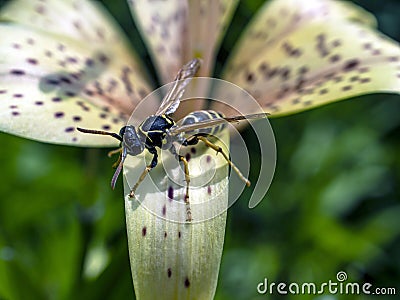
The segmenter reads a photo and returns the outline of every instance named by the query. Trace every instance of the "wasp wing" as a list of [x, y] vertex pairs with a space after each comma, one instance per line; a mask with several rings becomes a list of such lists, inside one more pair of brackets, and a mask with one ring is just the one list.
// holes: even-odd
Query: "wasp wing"
[[228, 117], [218, 118], [207, 120], [202, 121], [191, 124], [183, 125], [182, 126], [178, 125], [175, 126], [168, 130], [171, 135], [177, 135], [181, 133], [189, 132], [195, 130], [205, 128], [214, 127], [226, 122], [230, 123], [234, 123], [239, 122], [245, 120], [260, 119], [268, 117], [268, 113], [259, 113], [257, 114], [252, 114], [240, 116]]
[[201, 64], [201, 60], [196, 58], [190, 61], [181, 68], [178, 73], [171, 87], [163, 99], [160, 107], [155, 114], [158, 115], [166, 114], [166, 115], [174, 113], [178, 107], [183, 94], [187, 85], [191, 80], [197, 72]]

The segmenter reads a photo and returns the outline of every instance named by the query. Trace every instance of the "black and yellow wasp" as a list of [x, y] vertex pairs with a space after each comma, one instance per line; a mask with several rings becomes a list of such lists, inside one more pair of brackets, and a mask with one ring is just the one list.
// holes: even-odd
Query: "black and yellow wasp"
[[119, 159], [114, 165], [116, 169], [111, 182], [112, 189], [114, 187], [127, 155], [137, 156], [146, 149], [153, 155], [152, 161], [144, 170], [136, 183], [131, 190], [129, 196], [134, 197], [135, 191], [151, 169], [157, 166], [158, 160], [157, 148], [164, 150], [169, 150], [179, 161], [183, 163], [186, 185], [185, 201], [187, 212], [187, 221], [192, 221], [189, 200], [189, 184], [190, 180], [189, 173], [188, 162], [186, 158], [178, 153], [176, 144], [184, 146], [195, 145], [200, 141], [217, 152], [221, 153], [231, 167], [245, 183], [249, 186], [250, 182], [244, 177], [240, 171], [231, 161], [226, 153], [218, 146], [212, 143], [209, 138], [222, 130], [227, 122], [238, 122], [242, 120], [251, 119], [265, 118], [266, 114], [262, 113], [242, 116], [228, 117], [224, 117], [221, 113], [209, 110], [202, 110], [193, 112], [184, 117], [178, 124], [169, 116], [177, 110], [181, 99], [187, 85], [199, 69], [201, 62], [199, 59], [193, 59], [180, 69], [171, 87], [163, 99], [159, 108], [154, 115], [149, 116], [139, 125], [137, 129], [132, 125], [128, 125], [121, 128], [119, 134], [115, 133], [89, 129], [77, 128], [80, 132], [94, 134], [109, 135], [117, 139], [121, 142], [120, 148], [109, 153], [120, 153]]

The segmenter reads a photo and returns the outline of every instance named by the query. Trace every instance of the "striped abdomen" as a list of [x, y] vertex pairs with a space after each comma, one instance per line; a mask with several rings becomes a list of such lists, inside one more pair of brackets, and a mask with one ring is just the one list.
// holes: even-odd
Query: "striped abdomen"
[[[224, 117], [224, 115], [218, 112], [211, 110], [198, 110], [200, 111], [195, 111], [190, 113], [181, 120], [179, 121], [178, 125], [181, 126], [187, 125], [200, 122]], [[214, 135], [221, 131], [225, 128], [226, 123], [222, 123], [222, 124], [212, 127], [208, 127], [194, 130], [195, 131], [185, 132], [188, 134], [207, 134]]]

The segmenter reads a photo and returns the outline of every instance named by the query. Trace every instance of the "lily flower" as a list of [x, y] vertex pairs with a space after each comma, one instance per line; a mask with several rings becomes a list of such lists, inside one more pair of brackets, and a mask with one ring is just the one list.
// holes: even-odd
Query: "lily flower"
[[[140, 101], [155, 89], [139, 57], [132, 49], [118, 25], [98, 2], [83, 0], [15, 0], [5, 5], [0, 12], [0, 131], [44, 142], [76, 146], [101, 147], [117, 146], [119, 142], [111, 137], [81, 134], [75, 127], [89, 128], [117, 132], [124, 126]], [[377, 92], [399, 93], [400, 89], [400, 49], [398, 44], [377, 31], [375, 17], [349, 2], [330, 0], [273, 0], [266, 2], [248, 24], [234, 48], [226, 59], [222, 78], [246, 90], [271, 117], [291, 114], [354, 96]], [[154, 299], [162, 294], [162, 299], [213, 299], [216, 288], [225, 232], [226, 212], [206, 221], [187, 225], [169, 221], [156, 215], [129, 199], [125, 198], [127, 225], [132, 274], [136, 296], [140, 299]], [[159, 78], [163, 84], [171, 82], [182, 65], [194, 57], [201, 58], [204, 62], [197, 75], [207, 77], [212, 75], [219, 47], [238, 3], [238, 0], [127, 0], [134, 19], [147, 46]], [[225, 206], [228, 199], [228, 191], [218, 186], [228, 184], [228, 172], [223, 159], [217, 158], [219, 176], [204, 189], [192, 192], [193, 198], [201, 200], [212, 196]], [[138, 193], [149, 194], [157, 209], [171, 211], [177, 207], [163, 205], [184, 192], [168, 188], [168, 183], [159, 191], [145, 181]], [[242, 113], [252, 113], [242, 98], [233, 96], [230, 104]], [[231, 116], [232, 110], [220, 104], [213, 102], [209, 108]], [[153, 114], [157, 107], [144, 105], [143, 116]], [[143, 170], [135, 166], [127, 177], [136, 177]], [[153, 174], [162, 181], [162, 172], [155, 169]], [[200, 158], [194, 158], [189, 165], [193, 167]], [[215, 156], [215, 152], [209, 149], [205, 153]], [[229, 143], [226, 133], [223, 141]]]

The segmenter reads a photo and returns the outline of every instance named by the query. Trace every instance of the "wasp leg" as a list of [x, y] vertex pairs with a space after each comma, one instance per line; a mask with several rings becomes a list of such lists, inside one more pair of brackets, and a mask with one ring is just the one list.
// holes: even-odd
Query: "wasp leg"
[[107, 155], [109, 157], [113, 156], [115, 154], [122, 153], [122, 147], [119, 148], [114, 150], [109, 151]]
[[151, 153], [153, 154], [153, 158], [150, 164], [151, 165], [146, 166], [146, 167], [140, 176], [138, 180], [131, 190], [129, 194], [129, 197], [132, 198], [135, 196], [135, 192], [138, 187], [143, 180], [144, 180], [146, 176], [151, 170], [152, 169], [157, 166], [158, 162], [158, 156], [157, 151], [154, 147], [153, 149], [148, 149], [150, 153]]
[[198, 143], [198, 141], [202, 141], [206, 146], [214, 150], [218, 153], [221, 153], [227, 162], [231, 167], [237, 174], [242, 181], [249, 187], [251, 183], [250, 182], [240, 171], [224, 152], [222, 148], [216, 145], [209, 141], [206, 137], [197, 135], [196, 135], [187, 140], [183, 143], [186, 145], [194, 145]]
[[186, 183], [186, 192], [184, 200], [186, 205], [187, 219], [185, 220], [189, 222], [193, 220], [192, 219], [190, 206], [189, 195], [189, 189], [190, 179], [189, 172], [188, 163], [187, 159], [183, 156], [180, 156], [179, 154], [179, 160], [183, 162], [184, 166], [185, 179]]
[[108, 152], [108, 157], [110, 157], [115, 154], [118, 154], [119, 152], [119, 156], [117, 160], [112, 166], [114, 169], [117, 168], [122, 159], [122, 146], [121, 148]]
[[187, 223], [192, 221], [192, 217], [190, 205], [189, 196], [190, 179], [188, 163], [187, 159], [184, 156], [178, 155], [174, 146], [172, 146], [170, 150], [170, 151], [177, 159], [177, 160], [182, 162], [184, 166], [185, 179], [186, 183], [186, 191], [185, 195], [184, 200], [186, 207], [186, 211], [187, 215], [186, 219]]

